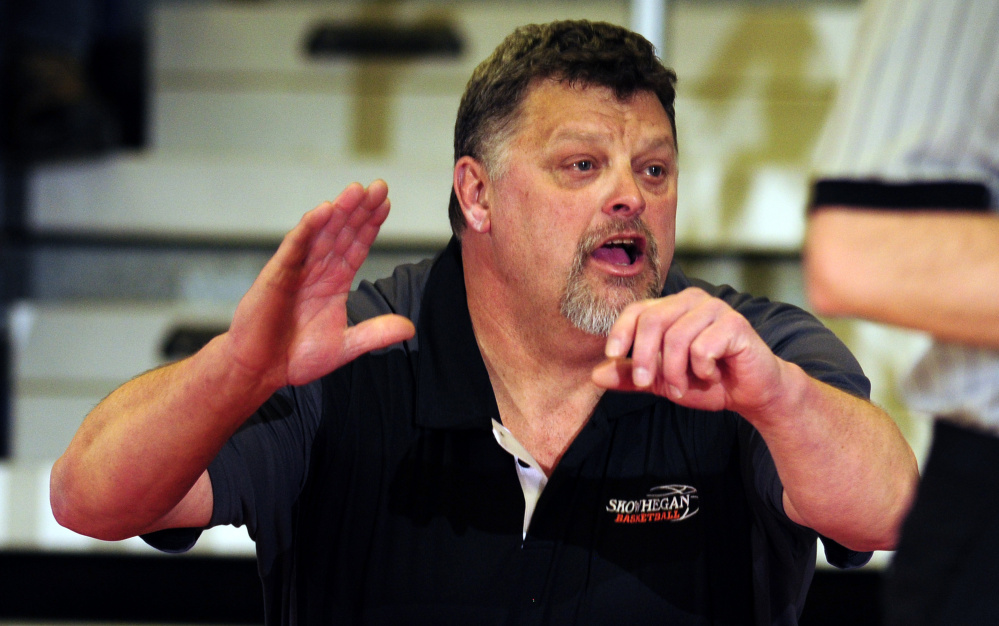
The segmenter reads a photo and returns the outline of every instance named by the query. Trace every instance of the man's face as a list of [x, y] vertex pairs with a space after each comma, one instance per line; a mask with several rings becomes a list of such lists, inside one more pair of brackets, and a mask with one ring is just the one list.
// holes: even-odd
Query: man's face
[[602, 87], [573, 87], [547, 80], [532, 87], [521, 108], [517, 130], [498, 154], [501, 176], [496, 180], [491, 223], [501, 270], [524, 287], [525, 296], [536, 306], [556, 306], [575, 326], [591, 334], [606, 335], [622, 308], [635, 300], [659, 296], [673, 252], [677, 195], [677, 157], [670, 122], [658, 99], [651, 92], [640, 92], [622, 102], [610, 90]]

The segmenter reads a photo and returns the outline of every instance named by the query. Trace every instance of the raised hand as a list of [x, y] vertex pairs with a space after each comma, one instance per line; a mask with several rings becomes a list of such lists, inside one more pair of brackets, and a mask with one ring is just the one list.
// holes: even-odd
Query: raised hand
[[377, 179], [366, 189], [356, 183], [350, 185], [333, 202], [325, 202], [303, 216], [298, 225], [290, 231], [238, 306], [228, 336], [233, 363], [243, 368], [265, 385], [276, 389], [286, 384], [302, 384], [323, 376], [364, 353], [411, 337], [415, 331], [412, 323], [400, 315], [385, 315], [351, 327], [347, 326], [346, 301], [353, 280], [389, 211], [386, 183]]
[[729, 409], [743, 414], [762, 410], [781, 393], [782, 363], [757, 334], [746, 319], [724, 302], [697, 288], [690, 288], [680, 293], [662, 298], [634, 303], [625, 308], [609, 333], [606, 350], [608, 359], [594, 369], [594, 383], [609, 389], [647, 391], [666, 397], [688, 407], [709, 410]]
[[324, 375], [361, 354], [411, 337], [414, 324], [400, 316], [385, 316], [348, 328], [345, 303], [352, 281], [389, 211], [386, 183], [377, 180], [367, 188], [352, 183], [335, 201], [321, 204], [307, 214], [287, 236], [240, 303], [230, 329], [190, 357], [146, 373], [119, 387], [90, 412], [65, 453], [53, 467], [51, 494], [53, 511], [60, 523], [85, 535], [107, 539], [118, 539], [161, 528], [203, 526], [210, 520], [213, 504], [210, 480], [206, 468], [226, 440], [273, 391], [287, 384], [304, 383]]

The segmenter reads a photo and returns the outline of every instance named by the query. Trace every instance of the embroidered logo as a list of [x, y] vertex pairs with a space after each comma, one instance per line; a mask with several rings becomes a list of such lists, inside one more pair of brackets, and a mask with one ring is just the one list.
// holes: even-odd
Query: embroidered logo
[[607, 512], [615, 515], [614, 522], [632, 524], [668, 521], [675, 522], [687, 519], [696, 514], [699, 510], [697, 490], [690, 485], [673, 485], [654, 486], [644, 498], [635, 500], [610, 499], [606, 508]]

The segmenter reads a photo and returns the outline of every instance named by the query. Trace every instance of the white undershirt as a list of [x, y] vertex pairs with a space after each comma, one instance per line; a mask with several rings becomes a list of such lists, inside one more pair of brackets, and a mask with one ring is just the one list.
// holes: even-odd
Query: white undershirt
[[523, 528], [523, 535], [525, 539], [538, 500], [549, 479], [534, 458], [512, 434], [509, 430], [493, 418], [492, 423], [494, 436], [501, 447], [513, 457], [524, 495], [525, 505]]

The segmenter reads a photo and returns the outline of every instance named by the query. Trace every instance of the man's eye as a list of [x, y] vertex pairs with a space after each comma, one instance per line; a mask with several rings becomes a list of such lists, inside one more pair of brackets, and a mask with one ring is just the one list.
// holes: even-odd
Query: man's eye
[[646, 168], [647, 174], [651, 176], [656, 178], [661, 177], [665, 174], [665, 168], [660, 165], [651, 165]]
[[594, 166], [593, 162], [589, 160], [580, 160], [573, 163], [573, 167], [577, 170], [582, 172], [586, 172], [592, 170]]

